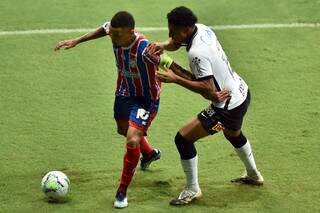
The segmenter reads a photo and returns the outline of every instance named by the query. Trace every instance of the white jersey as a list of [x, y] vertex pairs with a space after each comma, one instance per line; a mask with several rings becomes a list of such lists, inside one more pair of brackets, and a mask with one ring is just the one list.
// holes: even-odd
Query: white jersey
[[215, 107], [222, 108], [226, 108], [230, 110], [240, 105], [246, 99], [248, 88], [247, 84], [241, 78], [237, 73], [233, 71], [227, 58], [214, 32], [208, 27], [202, 24], [196, 24], [197, 29], [193, 35], [187, 47], [188, 54], [190, 67], [192, 72], [197, 79], [208, 78], [213, 78], [215, 86], [219, 91], [225, 89], [231, 91], [231, 100], [218, 103], [213, 103]]

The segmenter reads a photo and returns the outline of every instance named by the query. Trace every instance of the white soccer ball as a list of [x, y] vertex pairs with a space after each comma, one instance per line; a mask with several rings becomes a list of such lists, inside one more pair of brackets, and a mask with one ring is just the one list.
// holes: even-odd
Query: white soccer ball
[[47, 197], [52, 200], [60, 200], [65, 197], [66, 197], [70, 188], [70, 182], [68, 178], [63, 172], [57, 171], [49, 171], [43, 178], [41, 182], [41, 184], [42, 190]]

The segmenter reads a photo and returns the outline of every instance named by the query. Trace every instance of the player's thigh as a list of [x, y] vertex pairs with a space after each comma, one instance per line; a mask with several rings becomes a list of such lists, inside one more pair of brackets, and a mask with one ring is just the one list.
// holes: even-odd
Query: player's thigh
[[117, 129], [118, 134], [125, 136], [127, 135], [128, 127], [129, 127], [128, 120], [124, 120], [118, 119], [117, 121], [116, 119]]
[[209, 134], [206, 129], [205, 130], [199, 119], [197, 117], [195, 118], [194, 118], [188, 123], [179, 130], [179, 133], [186, 139], [191, 142], [194, 142], [200, 139], [209, 135]]
[[117, 126], [117, 132], [121, 135], [122, 135], [126, 136], [128, 128], [129, 125], [128, 125], [130, 114], [131, 109], [133, 104], [133, 100], [129, 97], [120, 96], [116, 96], [115, 98], [114, 107], [114, 119], [116, 120]]
[[130, 112], [131, 108], [133, 104], [133, 99], [129, 97], [121, 96], [117, 96], [115, 97], [114, 106], [114, 119], [117, 120], [129, 120]]

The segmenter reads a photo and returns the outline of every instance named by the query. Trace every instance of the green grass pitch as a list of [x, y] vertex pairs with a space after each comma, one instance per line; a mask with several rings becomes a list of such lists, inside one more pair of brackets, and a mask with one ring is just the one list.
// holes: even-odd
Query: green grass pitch
[[[129, 189], [129, 206], [124, 212], [288, 212], [319, 212], [320, 170], [320, 135], [319, 131], [320, 121], [319, 109], [320, 103], [320, 69], [320, 28], [246, 29], [230, 30], [216, 30], [217, 35], [228, 56], [232, 66], [247, 81], [252, 93], [252, 102], [242, 129], [251, 142], [257, 164], [266, 179], [264, 187], [234, 186], [228, 181], [243, 172], [242, 164], [231, 147], [221, 134], [200, 140], [196, 145], [199, 155], [199, 178], [204, 196], [192, 205], [179, 208], [170, 207], [168, 201], [178, 195], [185, 181], [173, 139], [178, 129], [209, 104], [199, 96], [176, 85], [163, 84], [160, 111], [149, 131], [149, 141], [163, 152], [162, 159], [154, 164], [145, 172], [138, 170]], [[69, 51], [53, 52], [56, 42], [81, 35], [81, 33], [62, 34], [0, 35], [0, 212], [116, 212], [112, 205], [121, 170], [125, 139], [117, 135], [113, 115], [113, 104], [116, 75], [113, 52], [110, 39], [101, 39], [83, 44]], [[193, 9], [198, 16], [199, 22], [209, 25], [283, 23], [320, 23], [320, 1], [287, 0], [191, 1], [148, 0], [134, 1], [125, 0], [113, 1], [94, 0], [90, 1], [71, 0], [67, 1], [3, 0], [0, 4], [0, 31], [49, 29], [95, 28], [120, 10], [128, 10], [135, 16], [138, 27], [166, 27], [166, 13], [175, 6], [185, 5]], [[44, 174], [51, 170], [60, 170], [66, 173], [71, 181], [71, 190], [67, 203], [57, 204], [48, 203], [40, 189], [40, 181]], [[152, 42], [167, 39], [167, 31], [144, 33]], [[188, 67], [186, 54], [184, 50], [169, 54], [184, 67]]]

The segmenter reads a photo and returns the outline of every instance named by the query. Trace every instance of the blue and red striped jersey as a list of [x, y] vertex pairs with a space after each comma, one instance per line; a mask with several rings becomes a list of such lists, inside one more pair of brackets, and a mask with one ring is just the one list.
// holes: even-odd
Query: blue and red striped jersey
[[144, 36], [137, 33], [135, 33], [136, 37], [135, 41], [128, 47], [113, 47], [116, 60], [116, 64], [118, 72], [117, 86], [116, 91], [116, 96], [142, 97], [149, 98], [154, 100], [158, 100], [160, 96], [160, 90], [161, 82], [156, 78], [155, 74], [157, 67], [144, 57], [143, 53], [149, 42]]

